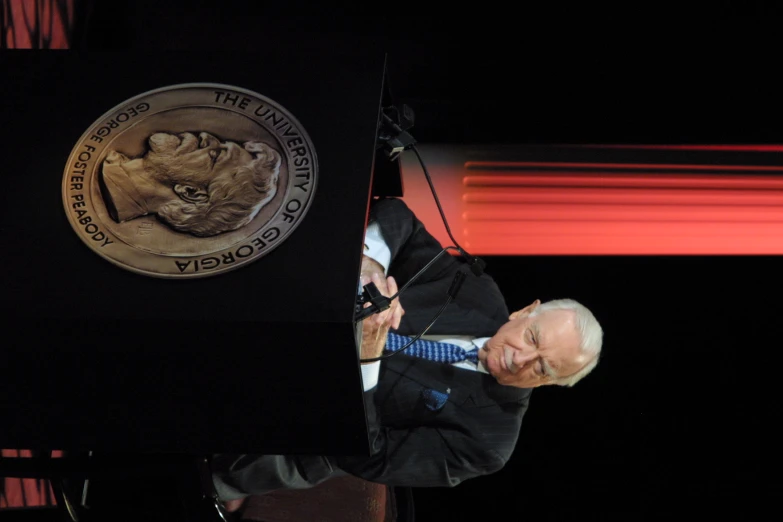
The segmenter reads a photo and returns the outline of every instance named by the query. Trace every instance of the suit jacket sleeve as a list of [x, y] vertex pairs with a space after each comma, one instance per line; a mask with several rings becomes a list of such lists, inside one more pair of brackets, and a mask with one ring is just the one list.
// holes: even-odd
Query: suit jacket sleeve
[[[406, 311], [398, 333], [405, 335], [416, 334], [427, 326], [444, 302], [455, 273], [460, 270], [469, 272], [456, 299], [452, 301], [429, 333], [468, 335], [479, 337], [494, 335], [499, 325], [507, 320], [509, 313], [502, 295], [495, 281], [487, 274], [477, 277], [470, 272], [466, 262], [461, 258], [445, 254], [407, 289], [399, 299]], [[442, 246], [425, 228], [403, 201], [398, 199], [382, 199], [375, 202], [371, 209], [370, 220], [378, 221], [385, 241], [391, 250], [391, 262], [389, 272], [401, 287], [442, 250]]]

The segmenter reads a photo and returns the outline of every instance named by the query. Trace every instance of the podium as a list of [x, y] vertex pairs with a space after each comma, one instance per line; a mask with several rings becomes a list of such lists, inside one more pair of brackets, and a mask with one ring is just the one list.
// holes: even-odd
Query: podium
[[[179, 453], [366, 454], [369, 450], [353, 317], [364, 232], [371, 193], [377, 129], [384, 83], [384, 54], [325, 55], [214, 53], [92, 53], [32, 51], [0, 52], [0, 69], [7, 72], [0, 88], [2, 172], [0, 300], [4, 326], [2, 357], [5, 378], [0, 381], [0, 447], [133, 454]], [[183, 277], [146, 273], [105, 257], [88, 243], [98, 232], [79, 228], [74, 200], [64, 174], [78, 162], [77, 144], [84, 143], [134, 98], [160, 89], [195, 84], [224, 90], [224, 102], [238, 115], [242, 92], [277, 105], [306, 131], [317, 163], [317, 181], [295, 228], [264, 254], [233, 269], [205, 276]], [[125, 225], [108, 221], [107, 214], [122, 212], [107, 205], [101, 218], [112, 227], [98, 231], [142, 257], [150, 252], [112, 229]], [[180, 243], [170, 241], [153, 253], [182, 260], [205, 259], [202, 253], [175, 252]], [[193, 234], [177, 232], [150, 211], [145, 221], [196, 244]], [[237, 116], [215, 136], [224, 144], [241, 125]], [[197, 190], [172, 183], [183, 200], [199, 198]], [[294, 168], [290, 151], [280, 150], [289, 177]], [[137, 131], [136, 122], [122, 122], [129, 134]], [[182, 130], [158, 128], [152, 123], [146, 133]], [[144, 151], [119, 151], [130, 156]]]

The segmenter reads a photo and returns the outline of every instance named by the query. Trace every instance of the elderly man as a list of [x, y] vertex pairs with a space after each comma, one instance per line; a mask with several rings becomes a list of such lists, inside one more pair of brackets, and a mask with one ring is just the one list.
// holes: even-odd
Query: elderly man
[[[514, 449], [533, 388], [546, 384], [572, 386], [596, 367], [602, 343], [602, 329], [588, 309], [573, 300], [558, 300], [541, 304], [538, 300], [510, 315], [497, 285], [486, 273], [479, 277], [469, 274], [456, 298], [426, 335], [457, 355], [439, 361], [429, 360], [427, 347], [362, 365], [372, 455], [343, 457], [223, 455], [214, 458], [215, 484], [220, 497], [234, 510], [245, 494], [260, 494], [278, 488], [305, 488], [346, 472], [372, 482], [411, 487], [454, 486], [467, 479], [496, 472], [506, 464]], [[384, 295], [390, 296], [443, 249], [401, 200], [383, 199], [373, 204], [362, 272], [364, 280], [372, 279]], [[363, 326], [362, 357], [375, 358], [392, 345], [398, 348], [408, 339], [397, 335], [415, 335], [427, 326], [442, 304], [454, 274], [465, 266], [463, 260], [445, 255], [402, 294], [402, 304], [395, 301], [387, 312], [367, 319]]]
[[199, 237], [207, 237], [238, 229], [249, 223], [276, 194], [281, 162], [281, 155], [267, 144], [255, 141], [247, 142], [242, 146], [230, 141], [223, 142], [203, 131], [198, 137], [191, 133], [177, 135], [166, 133], [154, 133], [148, 140], [149, 150], [143, 157], [131, 159], [116, 151], [110, 151], [102, 166], [101, 190], [109, 212], [115, 221], [123, 222], [152, 213], [173, 229]]

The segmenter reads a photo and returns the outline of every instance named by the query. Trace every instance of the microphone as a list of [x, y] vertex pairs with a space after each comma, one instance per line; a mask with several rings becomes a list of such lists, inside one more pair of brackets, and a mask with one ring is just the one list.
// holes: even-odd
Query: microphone
[[[456, 296], [466, 278], [465, 272], [460, 270], [455, 275], [447, 293], [447, 299], [425, 328], [401, 348], [388, 354], [373, 358], [365, 359], [360, 359], [360, 363], [368, 363], [386, 359], [404, 351], [414, 343], [427, 333], [444, 311], [448, 305]], [[371, 285], [377, 293], [377, 289], [373, 283], [369, 283], [365, 289]], [[415, 278], [425, 270], [423, 269], [413, 277]], [[444, 249], [435, 259], [448, 250]], [[407, 284], [394, 297], [400, 294]], [[365, 309], [370, 311], [371, 308]], [[390, 300], [393, 298], [386, 298]]]
[[[445, 248], [420, 270], [396, 293], [390, 297], [383, 296], [372, 281], [364, 286], [362, 292], [357, 298], [355, 309], [355, 320], [357, 324], [372, 315], [388, 309], [392, 301], [404, 292], [408, 287], [413, 282], [449, 250], [456, 250], [469, 266], [474, 276], [479, 277], [483, 274], [486, 266], [485, 261], [470, 254], [458, 244], [451, 231], [427, 168], [416, 146], [416, 140], [405, 130], [413, 125], [413, 112], [409, 107], [402, 105], [402, 111], [396, 108], [397, 123], [390, 117], [385, 108], [382, 112], [382, 119], [378, 137], [379, 145], [383, 146], [390, 160], [396, 160], [404, 150], [412, 149], [417, 156], [447, 232], [454, 245]], [[430, 329], [448, 305], [456, 296], [466, 278], [466, 272], [458, 270], [447, 292], [447, 299], [426, 328], [400, 349], [387, 355], [369, 359], [361, 359], [360, 362], [372, 362], [388, 358], [407, 349]], [[364, 305], [369, 302], [370, 306], [365, 309]]]
[[466, 278], [465, 272], [459, 270], [455, 275], [454, 279], [453, 279], [447, 294], [453, 299], [457, 297], [456, 296], [461, 288], [462, 285]]
[[473, 274], [479, 278], [483, 273], [487, 264], [481, 259], [473, 256], [463, 249], [453, 236], [436, 192], [430, 175], [424, 161], [416, 147], [416, 140], [407, 131], [414, 123], [414, 114], [410, 107], [403, 104], [399, 106], [384, 107], [381, 112], [381, 118], [378, 131], [378, 146], [383, 147], [388, 158], [392, 161], [396, 160], [404, 150], [413, 150], [420, 164], [449, 237], [454, 244], [461, 257], [467, 261]]
[[[392, 301], [403, 293], [408, 287], [437, 261], [442, 256], [449, 250], [458, 250], [457, 247], [450, 246], [445, 248], [434, 257], [412, 277], [393, 296], [387, 297], [382, 295], [378, 290], [374, 283], [371, 282], [363, 286], [363, 292], [357, 298], [357, 302], [355, 308], [355, 322], [359, 322], [374, 314], [385, 310], [389, 308]], [[368, 302], [372, 305], [366, 308], [362, 307]], [[461, 274], [464, 281], [464, 273]], [[454, 296], [457, 296], [455, 291]]]
[[475, 276], [480, 277], [484, 272], [486, 265], [485, 261], [483, 259], [473, 256], [459, 246], [457, 248], [461, 256], [466, 260], [470, 267], [470, 269]]
[[421, 155], [415, 145], [412, 145], [411, 148], [415, 153], [422, 168], [445, 227], [448, 235], [454, 244], [461, 257], [465, 259], [469, 265], [471, 270], [475, 276], [480, 277], [484, 272], [486, 264], [483, 260], [470, 254], [460, 246], [454, 237], [451, 231], [428, 171]]

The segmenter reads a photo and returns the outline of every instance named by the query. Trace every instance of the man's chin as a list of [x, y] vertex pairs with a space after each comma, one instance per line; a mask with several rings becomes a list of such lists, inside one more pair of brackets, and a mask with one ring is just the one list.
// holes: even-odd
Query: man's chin
[[484, 363], [484, 366], [492, 377], [501, 385], [510, 386], [515, 386], [514, 381], [515, 376], [509, 373], [502, 365], [499, 359], [487, 356]]
[[498, 379], [498, 376], [502, 374], [502, 368], [500, 368], [498, 359], [492, 357], [488, 354], [484, 359], [483, 364], [485, 368], [494, 378]]

